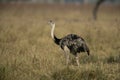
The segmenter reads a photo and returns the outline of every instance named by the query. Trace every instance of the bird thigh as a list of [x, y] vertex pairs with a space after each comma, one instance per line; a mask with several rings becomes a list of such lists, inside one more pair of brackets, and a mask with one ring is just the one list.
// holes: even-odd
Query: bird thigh
[[65, 58], [66, 58], [66, 62], [67, 66], [69, 62], [69, 55], [70, 51], [68, 47], [66, 46], [64, 46]]
[[75, 55], [77, 65], [79, 66], [79, 59], [78, 54], [77, 52], [76, 57]]

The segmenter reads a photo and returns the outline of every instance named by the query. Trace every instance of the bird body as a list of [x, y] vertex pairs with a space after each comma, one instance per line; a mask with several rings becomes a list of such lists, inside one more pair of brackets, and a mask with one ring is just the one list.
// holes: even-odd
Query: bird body
[[[78, 53], [88, 51], [89, 52], [89, 50], [86, 44], [85, 43], [85, 42], [83, 38], [78, 36], [79, 35], [74, 34], [70, 34], [62, 38], [61, 39], [59, 43], [60, 46], [63, 50], [65, 45], [66, 46], [67, 46], [70, 51], [70, 53], [73, 53], [71, 54], [76, 55], [76, 53]], [[90, 53], [88, 53], [88, 54], [89, 54]]]
[[53, 21], [49, 21], [49, 22], [52, 27], [51, 32], [51, 36], [55, 43], [61, 47], [64, 51], [66, 53], [66, 57], [67, 63], [68, 65], [69, 57], [68, 53], [71, 53], [76, 56], [76, 61], [78, 66], [79, 65], [78, 54], [78, 53], [83, 52], [87, 52], [88, 56], [90, 52], [88, 46], [86, 44], [85, 40], [81, 37], [75, 34], [69, 34], [66, 36], [60, 39], [55, 36], [54, 33], [55, 23]]

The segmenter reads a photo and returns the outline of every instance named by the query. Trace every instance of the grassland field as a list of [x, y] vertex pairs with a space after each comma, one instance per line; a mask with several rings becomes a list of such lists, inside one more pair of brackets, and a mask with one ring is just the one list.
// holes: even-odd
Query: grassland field
[[[120, 80], [120, 6], [112, 5], [102, 5], [99, 10], [98, 13], [98, 19], [97, 21], [93, 20], [92, 15], [93, 5], [56, 5], [26, 4], [28, 5], [22, 4], [0, 4], [0, 80]], [[91, 54], [88, 57], [86, 53], [81, 53], [79, 54], [80, 66], [76, 66], [75, 60], [73, 55], [70, 54], [70, 65], [68, 66], [65, 65], [65, 60], [64, 53], [60, 48], [59, 46], [55, 45], [52, 39], [50, 34], [51, 28], [47, 23], [50, 19], [54, 20], [56, 24], [55, 32], [56, 36], [60, 38], [63, 37], [68, 34], [73, 33], [83, 37], [88, 45], [90, 49]]]

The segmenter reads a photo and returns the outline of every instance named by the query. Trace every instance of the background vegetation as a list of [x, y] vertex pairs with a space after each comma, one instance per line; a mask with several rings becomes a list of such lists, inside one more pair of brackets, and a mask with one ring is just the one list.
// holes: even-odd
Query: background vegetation
[[[8, 5], [4, 4], [5, 5], [0, 5], [0, 80], [119, 80], [120, 78], [120, 13], [119, 6], [101, 6], [99, 13], [98, 19], [99, 20], [95, 21], [92, 19], [92, 12], [93, 6], [87, 5], [76, 6], [74, 5], [59, 6], [53, 5], [17, 5], [16, 4], [12, 5]], [[89, 56], [88, 57], [86, 53], [81, 53], [79, 57], [80, 61], [80, 67], [77, 67], [75, 62], [74, 60], [74, 56], [70, 55], [71, 57], [71, 62], [70, 66], [67, 67], [65, 64], [65, 60], [63, 51], [56, 45], [54, 43], [51, 38], [50, 33], [51, 28], [49, 26], [47, 22], [51, 19], [56, 22], [56, 27], [55, 32], [56, 34], [59, 38], [64, 36], [70, 33], [74, 33], [79, 35], [83, 37], [86, 41], [89, 46], [91, 51], [91, 55]]]

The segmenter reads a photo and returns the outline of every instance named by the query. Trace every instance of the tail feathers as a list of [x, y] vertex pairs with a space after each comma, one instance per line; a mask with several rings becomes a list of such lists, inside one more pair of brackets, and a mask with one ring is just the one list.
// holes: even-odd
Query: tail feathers
[[85, 45], [87, 44], [83, 45], [84, 51], [87, 52], [88, 55], [90, 55], [90, 51], [87, 45]]
[[89, 57], [90, 54], [90, 51], [88, 49], [87, 53]]

